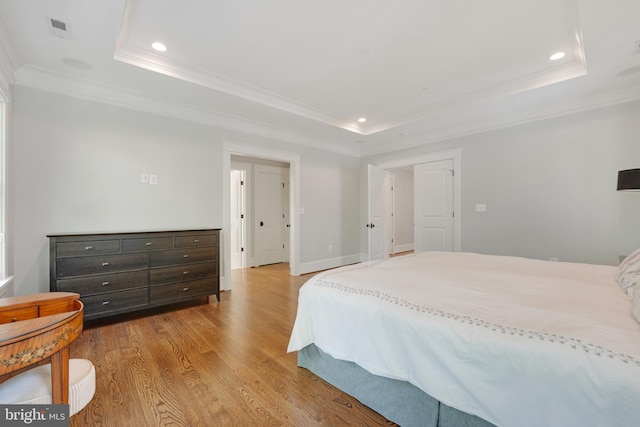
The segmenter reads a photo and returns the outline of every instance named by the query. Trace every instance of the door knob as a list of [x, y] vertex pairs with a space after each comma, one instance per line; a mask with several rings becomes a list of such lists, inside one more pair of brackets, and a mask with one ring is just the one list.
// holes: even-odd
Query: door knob
[[264, 226], [264, 222], [262, 221], [260, 221], [260, 225], [261, 227]]

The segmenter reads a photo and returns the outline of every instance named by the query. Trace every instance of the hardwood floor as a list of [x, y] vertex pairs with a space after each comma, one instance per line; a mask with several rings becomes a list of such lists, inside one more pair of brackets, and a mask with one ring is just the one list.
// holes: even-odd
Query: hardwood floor
[[234, 426], [279, 425], [296, 426], [393, 425], [383, 417], [304, 369], [296, 367], [297, 353], [287, 354], [286, 349], [296, 313], [298, 290], [311, 276], [290, 277], [286, 263], [232, 272], [233, 291], [222, 293], [220, 304], [211, 297], [211, 302], [160, 310], [109, 322], [87, 322], [82, 336], [73, 343], [70, 351], [71, 357], [86, 358], [94, 363], [96, 370], [96, 392], [92, 401], [78, 414], [75, 421], [84, 426], [142, 427], [147, 426]]

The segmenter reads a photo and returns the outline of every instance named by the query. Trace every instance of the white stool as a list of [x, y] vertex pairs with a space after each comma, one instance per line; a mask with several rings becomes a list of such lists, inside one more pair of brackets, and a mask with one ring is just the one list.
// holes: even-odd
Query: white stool
[[[0, 384], [0, 404], [52, 404], [51, 377], [51, 364], [46, 364], [28, 370]], [[74, 415], [85, 407], [92, 399], [95, 392], [95, 368], [89, 360], [83, 359], [69, 359], [69, 393], [68, 397], [70, 417]]]

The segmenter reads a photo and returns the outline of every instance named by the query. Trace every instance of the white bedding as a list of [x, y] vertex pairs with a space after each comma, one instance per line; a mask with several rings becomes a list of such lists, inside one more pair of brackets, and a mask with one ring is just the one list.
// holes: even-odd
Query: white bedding
[[630, 316], [630, 301], [615, 283], [616, 267], [464, 253], [426, 252], [418, 254], [359, 264], [317, 274], [300, 289], [297, 315], [288, 349], [290, 353], [313, 343], [336, 359], [351, 361], [376, 375], [408, 381], [443, 403], [501, 426], [640, 426], [640, 326]]

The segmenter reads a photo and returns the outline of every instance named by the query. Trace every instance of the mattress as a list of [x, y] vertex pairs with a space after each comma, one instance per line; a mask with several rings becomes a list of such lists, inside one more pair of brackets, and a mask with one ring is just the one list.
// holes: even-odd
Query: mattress
[[566, 263], [467, 253], [425, 252], [416, 254], [354, 265], [317, 274], [300, 289], [297, 315], [287, 351], [297, 351], [312, 343], [335, 359], [352, 362], [375, 375], [408, 382], [446, 405], [501, 426], [633, 425], [640, 417], [640, 327], [630, 315], [630, 301], [614, 282], [616, 267], [573, 263]]

